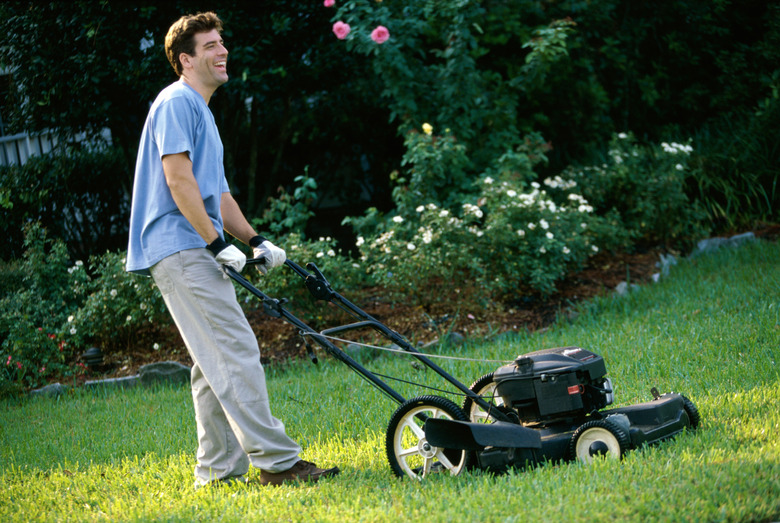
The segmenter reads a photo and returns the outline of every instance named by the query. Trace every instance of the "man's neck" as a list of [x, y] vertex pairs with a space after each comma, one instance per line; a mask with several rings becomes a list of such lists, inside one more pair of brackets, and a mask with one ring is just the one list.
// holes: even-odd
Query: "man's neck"
[[189, 86], [201, 95], [205, 101], [208, 106], [211, 97], [216, 89], [205, 88], [205, 87], [194, 82], [190, 80], [187, 76], [183, 74], [180, 78], [180, 80]]

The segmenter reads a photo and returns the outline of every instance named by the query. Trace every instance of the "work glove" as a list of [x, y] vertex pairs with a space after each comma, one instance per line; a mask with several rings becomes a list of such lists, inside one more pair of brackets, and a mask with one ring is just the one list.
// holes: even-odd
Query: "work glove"
[[[246, 262], [246, 257], [243, 252], [233, 245], [229, 244], [224, 240], [219, 237], [206, 247], [207, 249], [213, 253], [217, 262], [221, 265], [226, 265], [232, 268], [236, 271], [240, 273]], [[225, 272], [224, 277], [228, 279], [228, 275]]]
[[257, 265], [258, 270], [262, 275], [266, 275], [269, 269], [277, 267], [284, 264], [286, 260], [286, 254], [284, 250], [276, 246], [261, 235], [257, 235], [250, 240], [250, 245], [253, 249], [254, 258], [264, 258], [266, 263]]

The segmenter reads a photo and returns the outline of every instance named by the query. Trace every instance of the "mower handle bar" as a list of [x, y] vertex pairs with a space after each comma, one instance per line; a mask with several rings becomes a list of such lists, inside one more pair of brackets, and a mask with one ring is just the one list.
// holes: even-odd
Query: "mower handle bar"
[[[398, 333], [386, 326], [332, 289], [329, 282], [312, 261], [306, 265], [310, 272], [288, 258], [284, 263], [301, 277], [313, 298], [330, 302], [361, 321], [355, 324], [329, 329], [331, 333], [352, 329], [361, 326], [368, 326], [373, 328], [385, 337], [405, 350], [418, 360], [457, 388], [479, 406], [489, 412], [492, 406], [420, 352]], [[293, 316], [279, 305], [278, 300], [273, 300], [256, 289], [250, 289], [251, 284], [229, 267], [228, 274], [239, 283], [266, 303], [274, 303], [276, 312], [299, 329], [319, 334], [326, 333], [318, 333]], [[323, 343], [319, 336], [314, 336], [316, 342], [391, 397], [397, 401], [399, 396], [391, 389], [379, 385], [373, 376], [369, 377], [366, 370], [355, 361], [347, 361], [343, 356], [350, 360], [351, 358], [330, 342]], [[247, 265], [265, 264], [265, 257], [247, 259]], [[496, 411], [494, 415], [499, 421], [511, 421], [502, 412]]]

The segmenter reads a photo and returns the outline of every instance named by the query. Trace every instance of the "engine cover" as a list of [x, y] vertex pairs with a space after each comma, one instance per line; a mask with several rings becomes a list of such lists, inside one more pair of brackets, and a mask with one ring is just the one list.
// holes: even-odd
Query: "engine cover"
[[611, 403], [612, 392], [609, 380], [605, 378], [606, 368], [603, 357], [580, 347], [567, 347], [547, 349], [518, 356], [513, 363], [501, 367], [494, 372], [497, 393], [502, 397], [504, 404], [516, 410], [522, 422], [537, 422], [554, 420], [559, 418], [583, 416], [600, 409]]

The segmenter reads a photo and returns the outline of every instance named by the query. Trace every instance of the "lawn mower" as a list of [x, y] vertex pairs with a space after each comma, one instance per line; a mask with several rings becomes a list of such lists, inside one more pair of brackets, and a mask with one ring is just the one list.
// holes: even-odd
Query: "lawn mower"
[[[283, 319], [299, 330], [313, 363], [318, 362], [310, 342], [314, 342], [398, 404], [387, 426], [385, 447], [390, 467], [396, 475], [421, 479], [432, 473], [448, 471], [454, 476], [469, 468], [477, 468], [497, 473], [547, 462], [577, 460], [588, 463], [600, 456], [619, 460], [628, 450], [656, 443], [698, 426], [700, 416], [695, 403], [680, 393], [661, 394], [653, 386], [651, 402], [604, 410], [613, 403], [613, 390], [602, 356], [576, 346], [546, 349], [521, 355], [467, 386], [445, 371], [398, 333], [371, 316], [334, 290], [320, 270], [311, 262], [304, 268], [289, 259], [284, 264], [299, 275], [313, 298], [335, 304], [357, 321], [317, 331], [296, 317], [283, 306], [287, 301], [268, 297], [239, 273], [228, 266], [223, 267], [228, 275], [262, 302], [263, 311], [271, 316]], [[460, 405], [443, 396], [425, 395], [407, 399], [333, 342], [345, 341], [335, 335], [361, 329], [372, 329], [457, 389], [457, 394], [463, 398]], [[249, 265], [264, 261], [248, 260]]]

